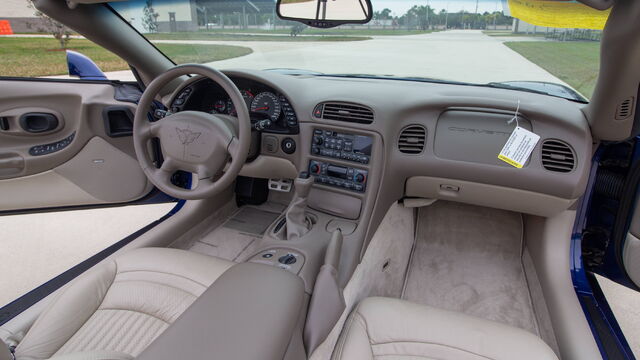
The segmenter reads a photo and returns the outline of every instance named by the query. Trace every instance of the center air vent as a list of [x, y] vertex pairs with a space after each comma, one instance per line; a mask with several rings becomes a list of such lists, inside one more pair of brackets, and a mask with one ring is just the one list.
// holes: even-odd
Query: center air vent
[[421, 153], [424, 149], [426, 140], [426, 128], [420, 125], [411, 125], [404, 128], [401, 132], [398, 141], [398, 148], [400, 152], [408, 154], [417, 154]]
[[568, 144], [559, 140], [545, 140], [542, 145], [542, 163], [544, 168], [550, 171], [566, 173], [572, 171], [575, 167], [575, 154]]
[[356, 104], [336, 102], [328, 102], [317, 105], [314, 111], [314, 117], [327, 120], [331, 120], [342, 121], [365, 124], [371, 124], [374, 118], [373, 111], [369, 108], [365, 106]]

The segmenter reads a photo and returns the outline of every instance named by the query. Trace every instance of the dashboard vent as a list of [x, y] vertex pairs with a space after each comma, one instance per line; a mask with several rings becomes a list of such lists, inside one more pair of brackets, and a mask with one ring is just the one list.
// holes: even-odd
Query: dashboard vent
[[550, 171], [566, 173], [572, 171], [575, 166], [575, 154], [568, 144], [559, 140], [545, 140], [542, 145], [542, 164], [544, 168]]
[[425, 147], [426, 139], [426, 128], [420, 125], [411, 125], [404, 128], [401, 132], [398, 141], [398, 148], [400, 152], [407, 154], [417, 154], [422, 153]]
[[346, 103], [332, 102], [318, 104], [314, 110], [314, 116], [321, 119], [351, 122], [365, 124], [371, 124], [374, 119], [373, 111], [369, 108], [362, 105]]
[[616, 110], [616, 120], [623, 120], [632, 115], [633, 109], [634, 97], [629, 97], [631, 98], [626, 99], [619, 104]]

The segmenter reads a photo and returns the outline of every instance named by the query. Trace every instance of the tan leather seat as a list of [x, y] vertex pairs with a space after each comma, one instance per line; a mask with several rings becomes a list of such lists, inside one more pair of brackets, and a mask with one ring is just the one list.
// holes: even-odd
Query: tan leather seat
[[133, 250], [90, 270], [78, 278], [58, 296], [40, 316], [17, 347], [15, 354], [17, 360], [47, 359], [66, 360], [116, 360], [133, 359], [159, 335], [221, 275], [232, 266], [232, 262], [188, 251], [162, 248], [145, 248]]
[[540, 338], [523, 330], [498, 323], [469, 316], [464, 314], [442, 310], [397, 299], [383, 298], [369, 298], [361, 302], [347, 320], [333, 355], [334, 360], [354, 360], [375, 359], [392, 360], [427, 359], [450, 360], [557, 360], [556, 355]]

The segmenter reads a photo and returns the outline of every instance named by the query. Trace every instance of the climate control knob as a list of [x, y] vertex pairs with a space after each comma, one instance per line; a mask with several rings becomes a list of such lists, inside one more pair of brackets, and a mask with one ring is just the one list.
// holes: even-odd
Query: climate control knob
[[312, 173], [319, 174], [320, 172], [320, 166], [317, 164], [312, 164], [310, 168], [310, 170]]
[[359, 174], [356, 174], [354, 180], [359, 183], [363, 183], [366, 179], [365, 175], [361, 173], [357, 173]]
[[315, 145], [322, 145], [324, 141], [322, 137], [318, 136], [314, 136], [313, 141]]

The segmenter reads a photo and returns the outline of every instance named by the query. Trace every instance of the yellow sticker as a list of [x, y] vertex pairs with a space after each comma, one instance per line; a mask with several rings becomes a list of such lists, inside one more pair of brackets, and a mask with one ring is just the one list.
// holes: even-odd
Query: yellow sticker
[[510, 15], [533, 25], [546, 27], [588, 29], [603, 30], [611, 9], [600, 11], [583, 4], [574, 1], [556, 0], [508, 0]]
[[517, 168], [522, 168], [527, 161], [540, 138], [540, 136], [530, 131], [519, 126], [516, 127], [503, 147], [498, 156], [499, 159]]

